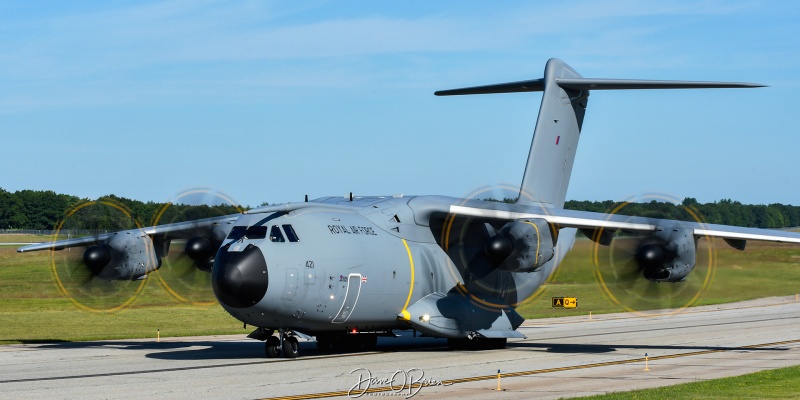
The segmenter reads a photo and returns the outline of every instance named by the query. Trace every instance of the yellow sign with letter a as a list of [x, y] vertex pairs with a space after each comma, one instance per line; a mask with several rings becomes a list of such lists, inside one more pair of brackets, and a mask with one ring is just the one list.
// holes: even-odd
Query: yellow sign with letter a
[[552, 308], [577, 308], [577, 298], [567, 297], [552, 297]]

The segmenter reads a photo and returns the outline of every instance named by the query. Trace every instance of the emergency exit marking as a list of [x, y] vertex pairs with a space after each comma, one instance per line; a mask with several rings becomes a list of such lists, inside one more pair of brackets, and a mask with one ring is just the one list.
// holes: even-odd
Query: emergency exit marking
[[577, 298], [567, 297], [552, 297], [552, 308], [577, 308]]

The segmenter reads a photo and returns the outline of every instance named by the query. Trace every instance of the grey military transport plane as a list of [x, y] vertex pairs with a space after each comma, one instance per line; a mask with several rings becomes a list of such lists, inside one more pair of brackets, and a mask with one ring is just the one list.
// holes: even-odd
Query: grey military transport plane
[[514, 309], [544, 283], [573, 244], [578, 229], [598, 243], [608, 246], [618, 230], [648, 238], [640, 242], [635, 254], [641, 278], [656, 282], [682, 282], [696, 265], [696, 241], [703, 236], [720, 238], [742, 251], [747, 240], [800, 243], [800, 234], [795, 233], [567, 210], [563, 207], [590, 91], [620, 89], [749, 88], [762, 85], [743, 83], [601, 79], [584, 78], [558, 58], [549, 60], [540, 79], [435, 92], [437, 96], [542, 91], [543, 96], [518, 199], [514, 204], [436, 196], [325, 197], [310, 201], [258, 208], [239, 214], [25, 246], [19, 252], [85, 246], [84, 263], [96, 277], [109, 280], [136, 280], [159, 268], [173, 238], [186, 239], [185, 253], [202, 269], [210, 271], [213, 290], [220, 304], [235, 318], [257, 328], [249, 337], [265, 341], [267, 357], [298, 357], [298, 337], [315, 337], [319, 348], [368, 348], [375, 345], [378, 336], [392, 336], [394, 330], [415, 330], [432, 337], [447, 338], [451, 348], [504, 348], [507, 338], [523, 337], [516, 330], [524, 320]]

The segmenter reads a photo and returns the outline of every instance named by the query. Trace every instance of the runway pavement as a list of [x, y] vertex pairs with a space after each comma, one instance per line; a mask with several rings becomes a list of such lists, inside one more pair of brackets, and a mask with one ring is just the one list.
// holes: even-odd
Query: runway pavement
[[[763, 299], [726, 305], [699, 307], [675, 315], [645, 316], [618, 314], [527, 321], [520, 329], [528, 339], [510, 341], [505, 350], [447, 351], [445, 340], [426, 338], [381, 338], [377, 351], [353, 354], [323, 354], [316, 350], [313, 342], [302, 342], [300, 359], [267, 359], [263, 357], [263, 343], [238, 336], [228, 336], [109, 341], [78, 343], [33, 344], [0, 346], [0, 398], [18, 399], [103, 398], [189, 398], [252, 399], [289, 396], [293, 398], [358, 397], [385, 396], [423, 398], [558, 398], [667, 385], [722, 377], [800, 364], [800, 302], [793, 297]], [[402, 383], [423, 382], [428, 386], [399, 389]]]

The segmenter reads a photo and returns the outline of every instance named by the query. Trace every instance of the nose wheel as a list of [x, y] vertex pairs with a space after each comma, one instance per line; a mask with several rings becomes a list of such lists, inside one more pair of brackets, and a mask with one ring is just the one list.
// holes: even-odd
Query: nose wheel
[[291, 336], [284, 339], [282, 346], [283, 356], [287, 358], [297, 358], [299, 354], [299, 346], [298, 341], [295, 337]]
[[281, 352], [281, 343], [279, 338], [275, 336], [271, 336], [267, 338], [265, 344], [265, 348], [266, 356], [270, 358], [276, 358], [280, 356]]
[[288, 358], [297, 358], [299, 354], [299, 344], [297, 338], [289, 335], [285, 332], [281, 331], [279, 336], [269, 336], [265, 342], [265, 353], [268, 358], [277, 358], [281, 356]]

